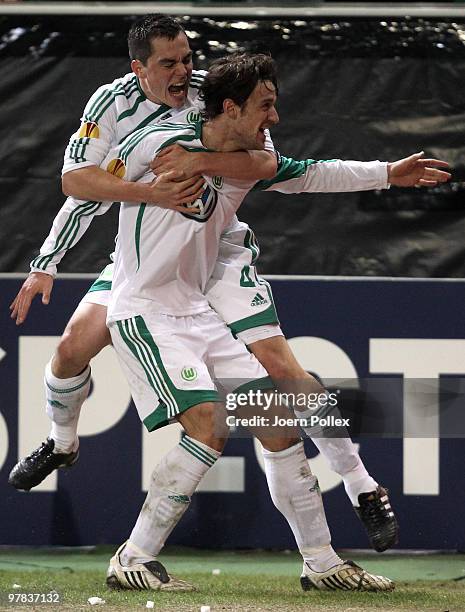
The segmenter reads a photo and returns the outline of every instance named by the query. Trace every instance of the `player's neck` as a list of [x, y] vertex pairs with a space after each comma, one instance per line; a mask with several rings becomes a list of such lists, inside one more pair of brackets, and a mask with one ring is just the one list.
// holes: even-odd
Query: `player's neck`
[[211, 150], [221, 152], [226, 152], [237, 151], [243, 148], [236, 136], [220, 115], [217, 118], [203, 123], [201, 140], [204, 146]]

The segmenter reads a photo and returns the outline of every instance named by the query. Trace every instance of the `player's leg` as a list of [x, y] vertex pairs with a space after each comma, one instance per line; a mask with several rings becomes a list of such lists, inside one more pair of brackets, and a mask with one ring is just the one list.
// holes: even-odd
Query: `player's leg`
[[227, 437], [227, 430], [224, 425], [224, 414], [206, 366], [197, 355], [196, 343], [200, 338], [192, 338], [188, 318], [159, 316], [148, 320], [138, 317], [110, 325], [114, 345], [130, 387], [140, 418], [150, 431], [167, 424], [175, 418], [181, 423], [186, 433], [179, 443], [165, 455], [153, 471], [146, 500], [127, 542], [122, 545], [110, 562], [106, 584], [112, 588], [171, 590], [192, 590], [190, 585], [169, 575], [156, 558], [169, 535], [189, 506], [192, 496], [201, 480], [220, 455]]
[[[315, 588], [323, 590], [347, 590], [388, 591], [394, 589], [394, 585], [388, 578], [372, 575], [350, 561], [343, 561], [332, 548], [330, 535], [317, 478], [312, 473], [305, 454], [302, 441], [289, 438], [285, 433], [282, 439], [277, 439], [275, 434], [270, 437], [266, 433], [258, 436], [262, 443], [265, 471], [271, 496], [274, 504], [286, 519], [293, 533], [303, 560], [303, 571], [301, 577], [301, 585], [304, 590]], [[281, 441], [282, 450], [269, 450], [276, 447]]]
[[[310, 390], [325, 391], [312, 376], [303, 370], [295, 358], [281, 331], [270, 285], [258, 275], [255, 265], [259, 254], [259, 247], [253, 232], [248, 226], [236, 219], [221, 237], [220, 254], [212, 276], [207, 286], [206, 296], [212, 307], [232, 330], [251, 350], [283, 393], [289, 390], [289, 386], [302, 385]], [[358, 506], [358, 495], [377, 491], [377, 483], [368, 473], [352, 441], [348, 438], [327, 439], [323, 438], [312, 438], [319, 450], [328, 460], [332, 469], [341, 475], [347, 492], [354, 506]]]
[[[283, 336], [279, 324], [270, 285], [258, 276], [255, 265], [258, 254], [258, 247], [252, 231], [239, 221], [222, 240], [220, 255], [213, 274], [207, 286], [206, 296], [212, 307], [228, 325], [233, 333], [239, 337], [255, 355], [283, 393], [297, 385], [312, 389], [325, 390], [298, 363]], [[379, 486], [367, 471], [354, 444], [349, 437], [333, 437], [313, 436], [313, 431], [307, 428], [306, 433], [312, 440], [335, 472], [340, 474], [350, 499], [367, 532], [372, 545], [378, 552], [387, 549], [397, 541], [398, 527], [385, 489]]]
[[[268, 372], [271, 377], [279, 386], [283, 393], [290, 393], [294, 392], [296, 396], [301, 392], [308, 396], [313, 393], [318, 395], [326, 393], [324, 387], [312, 376], [301, 367], [292, 352], [284, 336], [277, 335], [249, 343], [249, 348]], [[329, 461], [331, 469], [342, 476], [347, 493], [353, 505], [358, 506], [358, 495], [372, 491], [378, 487], [377, 483], [368, 473], [355, 447], [350, 438], [329, 438], [312, 436], [316, 428], [303, 428], [320, 451]], [[296, 407], [297, 416], [304, 416], [300, 410]], [[252, 338], [257, 336], [259, 329], [255, 329]]]
[[64, 454], [77, 449], [77, 426], [82, 405], [88, 395], [90, 384], [90, 362], [103, 348], [111, 343], [110, 335], [106, 326], [106, 317], [107, 309], [105, 305], [85, 302], [81, 302], [68, 323], [54, 355], [46, 367], [45, 378], [45, 385], [47, 404], [47, 412], [52, 422], [50, 437], [55, 443], [55, 448]]
[[[329, 463], [332, 470], [341, 475], [345, 489], [357, 513], [364, 525], [373, 547], [380, 552], [388, 548], [397, 542], [398, 526], [385, 489], [378, 484], [367, 471], [355, 445], [349, 437], [340, 437], [342, 432], [336, 432], [336, 437], [331, 437], [331, 431], [322, 431], [319, 427], [303, 427], [303, 429]], [[264, 330], [269, 336], [253, 342], [247, 346], [263, 365], [282, 392], [300, 394], [325, 394], [325, 390], [317, 380], [303, 369], [297, 361], [284, 337], [280, 335], [269, 337], [270, 331]], [[295, 413], [299, 418], [311, 416], [315, 411], [308, 410], [302, 413], [296, 406]], [[256, 328], [250, 338], [257, 338], [261, 328]]]
[[[254, 416], [259, 425], [249, 426], [251, 433], [259, 439], [262, 445], [266, 478], [273, 502], [289, 523], [304, 561], [310, 562], [316, 571], [323, 572], [334, 566], [340, 565], [342, 561], [331, 547], [329, 531], [316, 478], [312, 475], [297, 428], [291, 425], [275, 425], [275, 419], [279, 417], [285, 421], [292, 416], [287, 407], [274, 405], [265, 410], [257, 395], [255, 405], [241, 408], [239, 403], [233, 414], [253, 422]], [[208, 330], [211, 347], [209, 355], [214, 365], [214, 376], [225, 390], [232, 394], [231, 400], [239, 394], [249, 393], [249, 389], [257, 389], [256, 381], [261, 380], [260, 389], [265, 392], [274, 386], [265, 369], [240, 341], [233, 338], [225, 325], [221, 322], [215, 327], [213, 323]]]
[[112, 341], [106, 326], [106, 306], [110, 292], [108, 287], [106, 291], [90, 292], [83, 298], [67, 325], [63, 335], [51, 360], [46, 366], [44, 380], [46, 400], [46, 411], [51, 421], [51, 430], [48, 438], [41, 446], [16, 464], [10, 473], [9, 482], [14, 488], [29, 490], [40, 483], [55, 469], [72, 465], [77, 461], [79, 455], [77, 430], [81, 407], [88, 395], [91, 382], [90, 360]]
[[[249, 429], [262, 443], [266, 478], [273, 502], [286, 519], [293, 532], [304, 561], [304, 576], [317, 588], [330, 588], [321, 580], [334, 580], [343, 590], [356, 590], [358, 585], [364, 590], [390, 590], [393, 584], [387, 579], [371, 576], [359, 568], [343, 562], [333, 550], [317, 480], [311, 472], [297, 428], [294, 424], [285, 424], [292, 414], [286, 406], [272, 405], [261, 400], [262, 395], [256, 394], [255, 401], [250, 406], [236, 409], [237, 416], [244, 418], [259, 417]], [[210, 348], [209, 357], [213, 363], [214, 376], [226, 391], [243, 394], [259, 388], [262, 393], [274, 386], [263, 367], [253, 355], [249, 353], [241, 342], [233, 339], [223, 323], [224, 335], [218, 326], [211, 325], [208, 331]], [[239, 387], [234, 386], [239, 382]]]

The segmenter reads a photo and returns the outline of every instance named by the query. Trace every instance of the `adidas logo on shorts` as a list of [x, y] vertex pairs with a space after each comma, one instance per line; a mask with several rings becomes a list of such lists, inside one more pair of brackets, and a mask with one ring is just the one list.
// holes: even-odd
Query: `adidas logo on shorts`
[[257, 293], [253, 299], [251, 303], [251, 306], [254, 307], [260, 306], [268, 303], [268, 300], [265, 298], [259, 293]]

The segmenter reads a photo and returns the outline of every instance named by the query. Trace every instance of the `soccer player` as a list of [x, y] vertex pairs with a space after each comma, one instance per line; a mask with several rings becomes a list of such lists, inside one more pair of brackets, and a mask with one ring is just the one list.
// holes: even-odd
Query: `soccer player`
[[[112, 588], [159, 589], [178, 581], [170, 577], [157, 559], [166, 539], [186, 510], [199, 483], [221, 454], [229, 434], [216, 385], [219, 380], [225, 392], [271, 389], [273, 384], [264, 368], [240, 340], [234, 338], [225, 323], [212, 309], [204, 294], [215, 265], [221, 236], [254, 182], [227, 179], [220, 181], [205, 174], [206, 187], [197, 212], [178, 212], [123, 202], [121, 206], [113, 281], [107, 319], [113, 344], [129, 384], [141, 420], [150, 431], [176, 420], [180, 422], [186, 434], [178, 445], [164, 456], [153, 472], [147, 498], [128, 541], [121, 546], [111, 560], [106, 583]], [[150, 162], [154, 156], [173, 141], [190, 147], [218, 151], [265, 148], [265, 130], [279, 121], [275, 106], [277, 87], [273, 61], [266, 55], [235, 55], [214, 63], [202, 86], [206, 121], [190, 116], [190, 110], [174, 124], [147, 127], [136, 132], [107, 156], [101, 167], [111, 170], [117, 163], [129, 180], [151, 181]], [[372, 575], [350, 562], [343, 562], [332, 548], [316, 478], [311, 473], [301, 441], [294, 431], [271, 432], [266, 428], [252, 428], [263, 445], [266, 476], [272, 499], [291, 527], [304, 561], [301, 581], [304, 588], [387, 591], [394, 587], [388, 578]]]
[[[123, 140], [136, 128], [176, 118], [174, 113], [197, 101], [197, 90], [204, 73], [192, 72], [191, 55], [186, 36], [178, 23], [168, 17], [148, 16], [135, 23], [129, 34], [129, 44], [133, 73], [99, 89], [86, 106], [81, 129], [71, 140], [65, 159], [63, 182], [65, 190], [89, 201], [82, 202], [69, 198], [57, 217], [39, 256], [32, 262], [31, 273], [12, 305], [12, 316], [20, 323], [25, 320], [32, 298], [42, 292], [44, 303], [48, 303], [57, 265], [66, 251], [84, 234], [94, 214], [102, 214], [106, 209], [98, 200], [120, 200], [164, 203], [179, 211], [180, 205], [199, 196], [201, 182], [196, 179], [197, 172], [240, 179], [254, 180], [270, 178], [276, 171], [276, 158], [265, 151], [214, 153], [189, 153], [188, 164], [184, 153], [183, 166], [195, 174], [184, 183], [176, 183], [180, 170], [168, 170], [169, 181], [159, 168], [157, 180], [147, 183], [124, 182], [118, 177], [120, 170], [116, 165], [109, 174], [98, 167], [110, 147]], [[90, 383], [89, 360], [111, 341], [104, 323], [111, 275], [108, 269], [92, 287], [73, 315], [46, 371], [47, 411], [52, 420], [51, 435], [43, 445], [13, 469], [10, 481], [16, 488], [28, 489], [35, 486], [57, 467], [74, 463], [78, 456], [77, 425], [81, 406], [87, 396]], [[218, 261], [207, 294], [211, 304], [258, 358], [275, 381], [309, 379], [292, 354], [281, 332], [268, 284], [257, 276], [255, 269], [258, 247], [253, 234], [247, 226], [234, 219], [221, 238]], [[314, 443], [330, 462], [332, 468], [341, 475], [350, 498], [360, 515], [375, 548], [382, 551], [392, 545], [396, 539], [397, 527], [384, 491], [368, 473], [350, 439], [314, 439]], [[426, 173], [427, 160], [417, 160], [418, 182], [437, 178]], [[177, 152], [168, 147], [157, 159], [157, 163], [173, 164]], [[54, 401], [66, 400], [68, 412], [54, 408]], [[258, 289], [262, 292], [259, 304], [251, 305]], [[337, 188], [333, 183], [330, 190], [345, 190], [344, 183]]]

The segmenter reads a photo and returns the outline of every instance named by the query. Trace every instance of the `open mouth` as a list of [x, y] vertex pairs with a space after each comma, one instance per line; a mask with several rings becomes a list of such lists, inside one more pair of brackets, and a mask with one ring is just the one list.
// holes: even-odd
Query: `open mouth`
[[171, 95], [175, 96], [184, 95], [185, 93], [187, 81], [182, 82], [184, 83], [176, 83], [172, 85], [169, 86], [168, 90]]

